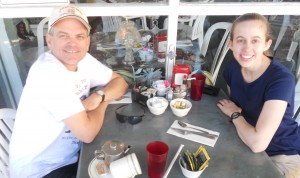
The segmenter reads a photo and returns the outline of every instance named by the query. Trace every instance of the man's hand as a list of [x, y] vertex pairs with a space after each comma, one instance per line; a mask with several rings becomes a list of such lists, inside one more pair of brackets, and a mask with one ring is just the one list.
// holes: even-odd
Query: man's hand
[[84, 100], [83, 99], [82, 103], [86, 111], [90, 111], [96, 109], [99, 105], [100, 104], [102, 99], [101, 96], [95, 93], [92, 94]]

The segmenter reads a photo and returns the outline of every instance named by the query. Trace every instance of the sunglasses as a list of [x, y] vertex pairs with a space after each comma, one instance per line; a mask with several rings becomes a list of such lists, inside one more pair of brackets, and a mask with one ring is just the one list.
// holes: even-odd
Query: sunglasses
[[118, 121], [122, 123], [126, 123], [127, 122], [131, 124], [132, 125], [134, 125], [142, 121], [142, 120], [145, 115], [145, 111], [143, 108], [143, 112], [144, 111], [142, 115], [136, 116], [128, 116], [121, 114], [120, 115], [120, 111], [124, 110], [120, 108], [124, 108], [125, 106], [129, 106], [127, 105], [123, 105], [119, 107], [115, 110], [115, 113]]

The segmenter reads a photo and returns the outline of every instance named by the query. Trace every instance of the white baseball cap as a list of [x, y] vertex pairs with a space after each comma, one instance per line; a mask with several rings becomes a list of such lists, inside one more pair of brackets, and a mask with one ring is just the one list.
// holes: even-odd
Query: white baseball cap
[[87, 17], [83, 11], [78, 7], [77, 7], [69, 5], [68, 6], [64, 6], [62, 7], [56, 8], [53, 10], [51, 15], [49, 19], [48, 26], [48, 32], [50, 31], [51, 27], [59, 21], [63, 19], [70, 18], [76, 19], [80, 21], [87, 29], [89, 34], [91, 28], [88, 21]]

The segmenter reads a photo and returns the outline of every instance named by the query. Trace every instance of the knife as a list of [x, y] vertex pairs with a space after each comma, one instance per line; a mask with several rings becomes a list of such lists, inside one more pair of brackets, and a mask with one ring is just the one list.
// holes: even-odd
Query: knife
[[190, 134], [199, 135], [207, 138], [214, 139], [218, 137], [217, 135], [213, 135], [208, 133], [204, 133], [200, 132], [187, 130], [183, 129], [175, 128], [170, 128], [173, 130], [178, 133], [182, 135], [188, 135]]

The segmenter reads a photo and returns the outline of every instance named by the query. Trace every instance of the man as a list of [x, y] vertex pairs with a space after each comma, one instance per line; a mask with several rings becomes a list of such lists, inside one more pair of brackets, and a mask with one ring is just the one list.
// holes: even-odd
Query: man
[[[83, 11], [77, 7], [73, 6], [66, 6], [54, 9], [49, 19], [48, 30], [46, 37], [47, 44], [50, 50], [40, 56], [30, 69], [18, 108], [16, 119], [10, 145], [10, 170], [11, 178], [40, 177], [60, 177], [67, 178], [76, 176], [78, 153], [82, 142], [89, 143], [93, 141], [102, 126], [106, 108], [109, 100], [117, 99], [123, 95], [127, 89], [128, 85], [121, 76], [99, 62], [88, 53], [90, 41], [90, 26], [87, 18]], [[98, 86], [104, 86], [102, 89], [90, 94], [89, 89]]]

